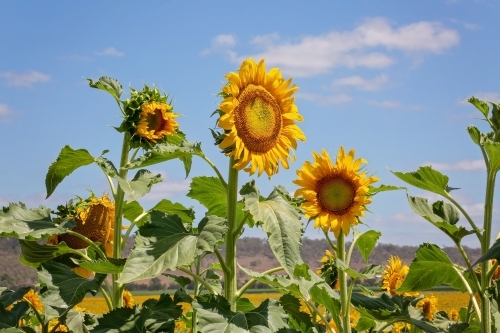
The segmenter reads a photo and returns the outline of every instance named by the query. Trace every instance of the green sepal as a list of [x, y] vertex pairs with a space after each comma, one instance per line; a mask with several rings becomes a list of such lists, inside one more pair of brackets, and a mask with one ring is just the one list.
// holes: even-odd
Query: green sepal
[[150, 220], [140, 227], [135, 238], [136, 244], [129, 256], [120, 279], [118, 283], [126, 283], [158, 276], [167, 269], [175, 270], [179, 266], [190, 264], [196, 256], [204, 252], [213, 252], [216, 246], [222, 242], [227, 229], [226, 220], [214, 216], [206, 217], [200, 222], [197, 233], [190, 233], [184, 226], [181, 219], [176, 215], [168, 215], [159, 211], [151, 211]]
[[28, 209], [23, 203], [16, 204], [10, 203], [6, 212], [0, 211], [0, 237], [11, 237], [19, 239], [33, 241], [42, 239], [53, 235], [65, 233], [68, 229], [72, 229], [75, 225], [75, 221], [71, 219], [64, 219], [61, 223], [57, 224], [53, 221], [50, 215], [51, 211], [50, 209], [42, 206], [40, 208]]
[[123, 91], [122, 85], [115, 79], [108, 77], [104, 76], [97, 79], [99, 80], [94, 82], [92, 79], [87, 79], [88, 82], [90, 87], [98, 89], [103, 90], [111, 94], [115, 99], [119, 99]]
[[48, 198], [54, 191], [64, 178], [80, 167], [94, 163], [94, 158], [87, 150], [83, 149], [74, 150], [69, 145], [65, 145], [62, 149], [58, 156], [56, 161], [52, 163], [48, 170], [45, 181], [47, 194], [46, 198]]
[[438, 171], [431, 168], [431, 166], [422, 166], [416, 171], [407, 173], [391, 171], [395, 176], [409, 184], [421, 189], [429, 191], [446, 197], [449, 196], [447, 192], [448, 186], [448, 182], [449, 178]]
[[365, 262], [368, 263], [368, 259], [371, 253], [375, 247], [378, 240], [382, 235], [380, 232], [373, 230], [368, 230], [368, 231], [361, 233], [357, 238], [356, 242], [356, 246], [360, 252]]
[[303, 263], [300, 255], [300, 251], [302, 239], [303, 228], [297, 208], [289, 202], [282, 188], [275, 188], [265, 201], [260, 201], [260, 194], [254, 180], [253, 180], [242, 187], [240, 193], [244, 199], [245, 209], [250, 212], [254, 220], [261, 223], [263, 231], [266, 232], [271, 249], [277, 259], [289, 274], [292, 275], [296, 265]]

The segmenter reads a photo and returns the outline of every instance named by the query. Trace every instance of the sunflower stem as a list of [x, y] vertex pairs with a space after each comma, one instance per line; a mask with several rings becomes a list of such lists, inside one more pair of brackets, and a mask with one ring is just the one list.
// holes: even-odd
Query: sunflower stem
[[[74, 236], [86, 242], [91, 247], [96, 250], [96, 252], [103, 258], [101, 259], [106, 259], [106, 254], [102, 251], [100, 247], [98, 246], [91, 240], [85, 236], [71, 230], [67, 230], [67, 232], [66, 233]], [[87, 259], [88, 258], [88, 256], [86, 259], [88, 260], [91, 258]]]
[[[246, 284], [241, 287], [237, 293], [236, 297], [236, 301], [243, 296], [243, 294], [258, 280], [255, 278], [251, 278]], [[285, 269], [281, 266], [279, 267], [273, 268], [261, 273], [263, 275], [265, 275], [280, 271]]]
[[[343, 333], [350, 333], [350, 306], [349, 302], [347, 280], [347, 276], [346, 272], [342, 269], [338, 267], [339, 273], [339, 279], [340, 293], [343, 328]], [[337, 258], [344, 262], [345, 260], [345, 237], [341, 229], [339, 235], [337, 239]]]
[[[122, 257], [122, 230], [121, 232], [122, 223], [124, 192], [121, 186], [118, 183], [117, 192], [115, 198], [115, 210], [113, 246], [113, 258], [118, 259]], [[119, 174], [120, 178], [126, 180], [127, 176], [128, 170], [124, 168], [129, 162], [130, 142], [131, 137], [129, 133], [125, 131], [121, 156]], [[115, 308], [123, 306], [123, 299], [122, 294], [123, 290], [122, 285], [116, 282], [122, 274], [116, 273], [112, 275], [113, 283], [113, 307]]]
[[103, 297], [105, 300], [109, 310], [110, 312], [113, 308], [113, 307], [111, 299], [106, 291], [100, 285], [99, 290], [103, 296]]
[[227, 196], [227, 214], [228, 230], [226, 236], [226, 254], [225, 263], [227, 268], [227, 272], [224, 272], [225, 296], [231, 307], [231, 311], [236, 311], [236, 295], [237, 291], [236, 266], [236, 245], [238, 236], [234, 232], [238, 226], [237, 225], [236, 216], [237, 198], [238, 176], [238, 170], [234, 168], [235, 162], [234, 157], [231, 155], [229, 165], [228, 189]]
[[215, 295], [217, 295], [217, 292], [213, 290], [213, 288], [200, 276], [188, 269], [182, 266], [181, 266], [177, 268], [178, 270], [187, 274], [197, 281], [198, 283], [202, 285], [210, 292]]
[[226, 182], [224, 178], [218, 169], [213, 162], [209, 159], [203, 154], [196, 155], [200, 157], [210, 165], [218, 177], [222, 184], [226, 189], [228, 188], [228, 184]]

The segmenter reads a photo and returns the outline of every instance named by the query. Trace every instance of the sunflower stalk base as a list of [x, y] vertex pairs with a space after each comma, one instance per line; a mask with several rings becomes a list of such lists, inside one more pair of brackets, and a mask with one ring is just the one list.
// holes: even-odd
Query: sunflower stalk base
[[[339, 268], [339, 280], [340, 294], [342, 313], [342, 319], [343, 333], [350, 333], [350, 308], [348, 292], [347, 277], [345, 270]], [[337, 258], [342, 261], [345, 261], [345, 236], [341, 230], [337, 239]]]

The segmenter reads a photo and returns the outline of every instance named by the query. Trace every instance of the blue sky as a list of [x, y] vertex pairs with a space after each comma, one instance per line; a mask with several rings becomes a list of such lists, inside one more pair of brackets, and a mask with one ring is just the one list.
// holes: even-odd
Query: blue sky
[[[470, 140], [465, 129], [470, 123], [486, 130], [477, 110], [463, 101], [471, 95], [500, 102], [500, 54], [498, 13], [500, 4], [494, 1], [458, 1], [379, 1], [375, 2], [291, 1], [179, 1], [119, 2], [60, 2], [50, 5], [34, 2], [8, 2], [3, 4], [0, 43], [0, 204], [21, 201], [32, 207], [45, 205], [53, 208], [77, 195], [85, 196], [89, 188], [100, 194], [106, 190], [106, 182], [97, 166], [89, 166], [76, 171], [61, 184], [49, 200], [45, 200], [45, 174], [63, 146], [88, 149], [96, 157], [105, 149], [111, 150], [108, 156], [117, 163], [122, 136], [112, 128], [122, 122], [114, 100], [105, 93], [88, 87], [86, 78], [98, 79], [102, 75], [118, 79], [125, 88], [156, 84], [173, 98], [174, 111], [183, 115], [178, 121], [189, 140], [202, 142], [203, 151], [226, 173], [227, 160], [214, 145], [209, 129], [215, 127], [215, 118], [209, 118], [221, 100], [216, 96], [224, 82], [224, 74], [237, 69], [241, 61], [250, 56], [257, 60], [265, 57], [267, 68], [278, 67], [299, 86], [296, 103], [305, 121], [300, 124], [308, 140], [298, 145], [296, 163], [272, 178], [260, 177], [256, 182], [264, 195], [276, 185], [283, 185], [293, 193], [296, 169], [312, 157], [311, 152], [325, 148], [334, 157], [341, 144], [369, 161], [367, 168], [378, 176], [384, 184], [403, 185], [388, 169], [407, 172], [429, 164], [450, 176], [450, 186], [461, 188], [452, 194], [469, 212], [478, 225], [482, 225], [485, 172], [480, 151]], [[449, 246], [451, 241], [409, 209], [404, 191], [377, 194], [364, 222], [384, 234], [379, 242], [413, 245], [429, 242]], [[185, 197], [192, 176], [213, 175], [201, 159], [195, 159], [191, 176], [185, 180], [181, 163], [176, 161], [154, 166], [151, 170], [163, 174], [166, 182], [158, 185], [141, 202], [147, 209], [164, 197], [197, 208], [199, 220], [204, 213], [197, 203]], [[306, 237], [317, 238], [323, 236], [309, 225]], [[411, 188], [411, 195], [424, 195], [435, 201], [439, 198]], [[245, 230], [245, 235], [264, 237], [262, 230]], [[500, 231], [500, 221], [495, 213], [493, 235]], [[470, 246], [478, 246], [473, 235], [463, 241]], [[241, 175], [242, 185], [249, 178]]]

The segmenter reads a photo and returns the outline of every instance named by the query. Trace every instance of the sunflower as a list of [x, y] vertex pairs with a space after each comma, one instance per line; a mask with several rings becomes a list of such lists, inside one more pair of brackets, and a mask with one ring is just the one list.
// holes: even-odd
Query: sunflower
[[450, 320], [457, 322], [459, 321], [459, 312], [455, 309], [451, 309], [449, 313], [449, 316]]
[[316, 272], [316, 274], [320, 275], [331, 288], [338, 290], [339, 288], [339, 278], [338, 269], [335, 264], [335, 259], [336, 257], [331, 251], [327, 250], [325, 252], [325, 256], [322, 257], [320, 261], [322, 264], [320, 268]]
[[369, 185], [379, 180], [378, 178], [373, 176], [367, 177], [365, 172], [360, 172], [361, 163], [367, 163], [363, 158], [354, 159], [354, 149], [345, 155], [344, 148], [340, 147], [335, 165], [333, 165], [328, 153], [323, 149], [321, 155], [313, 151], [314, 163], [306, 161], [301, 170], [297, 170], [298, 179], [292, 182], [301, 187], [295, 193], [295, 197], [302, 196], [305, 200], [301, 207], [305, 210], [305, 216], [315, 218], [314, 228], [322, 228], [325, 232], [332, 230], [337, 238], [341, 231], [348, 236], [351, 225], [357, 225], [359, 221], [359, 216], [364, 216], [365, 206], [371, 202], [368, 196]]
[[297, 140], [305, 141], [305, 136], [301, 130], [294, 122], [303, 120], [294, 101], [293, 95], [299, 88], [291, 84], [291, 79], [285, 80], [278, 68], [273, 68], [267, 73], [263, 59], [258, 64], [250, 57], [242, 63], [238, 73], [232, 72], [224, 76], [229, 82], [222, 88], [224, 100], [219, 104], [220, 116], [218, 126], [224, 130], [219, 146], [229, 156], [233, 156], [237, 161], [234, 167], [239, 170], [243, 169], [253, 175], [257, 170], [259, 176], [265, 171], [269, 177], [279, 172], [279, 161], [286, 170], [289, 166], [288, 159], [295, 160], [290, 155], [290, 151], [296, 149]]
[[174, 119], [180, 115], [172, 113], [172, 107], [165, 103], [160, 103], [153, 101], [149, 101], [141, 106], [140, 120], [137, 126], [136, 134], [154, 143], [159, 139], [161, 139], [165, 136], [174, 135], [180, 125]]
[[44, 308], [43, 309], [43, 305], [39, 297], [38, 293], [37, 293], [32, 289], [31, 289], [23, 296], [23, 300], [29, 303], [31, 307], [32, 307], [38, 311], [39, 312], [43, 312]]
[[134, 304], [135, 303], [131, 293], [127, 290], [124, 290], [123, 293], [123, 301], [124, 307], [131, 308], [133, 308]]
[[417, 303], [416, 307], [421, 310], [427, 319], [431, 321], [434, 319], [434, 316], [437, 311], [437, 308], [438, 300], [435, 296], [431, 295], [430, 297], [426, 297], [422, 299]]
[[386, 267], [386, 269], [383, 274], [382, 281], [382, 289], [388, 293], [394, 295], [413, 296], [417, 296], [419, 293], [399, 293], [395, 291], [402, 285], [405, 278], [409, 271], [409, 267], [403, 263], [399, 257], [395, 256], [391, 256], [388, 261], [389, 263]]
[[57, 327], [54, 332], [69, 332], [69, 331], [68, 327], [62, 324], [60, 324], [57, 318], [54, 318], [49, 321], [49, 325], [48, 330], [50, 333], [57, 325]]

